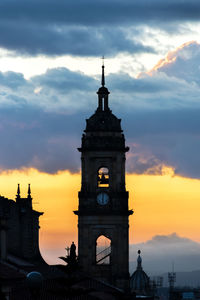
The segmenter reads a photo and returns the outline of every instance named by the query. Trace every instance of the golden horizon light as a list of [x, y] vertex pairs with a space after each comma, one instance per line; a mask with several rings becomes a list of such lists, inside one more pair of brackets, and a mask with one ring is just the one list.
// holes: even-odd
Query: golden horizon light
[[[148, 175], [126, 174], [126, 187], [129, 192], [129, 208], [134, 210], [133, 216], [130, 216], [130, 243], [137, 243], [144, 242], [151, 239], [154, 235], [168, 235], [174, 232], [181, 236], [189, 238], [200, 243], [199, 231], [200, 191], [200, 180], [182, 177], [174, 175], [173, 170], [169, 168], [164, 171], [162, 175]], [[81, 184], [81, 178], [80, 173], [72, 174], [68, 171], [63, 171], [56, 174], [49, 174], [40, 172], [35, 169], [25, 169], [6, 172], [1, 172], [1, 195], [13, 200], [15, 197], [18, 183], [20, 183], [21, 193], [21, 197], [26, 197], [27, 193], [28, 183], [31, 183], [31, 187], [34, 209], [45, 213], [40, 218], [40, 247], [42, 255], [48, 262], [50, 254], [54, 262], [54, 251], [62, 256], [65, 254], [65, 247], [70, 245], [73, 240], [77, 245], [77, 224], [78, 218], [74, 215], [73, 211], [78, 209], [78, 194]]]

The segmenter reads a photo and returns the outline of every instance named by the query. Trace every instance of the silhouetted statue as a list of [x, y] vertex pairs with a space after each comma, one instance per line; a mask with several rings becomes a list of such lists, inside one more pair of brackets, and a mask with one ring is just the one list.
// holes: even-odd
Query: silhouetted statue
[[70, 260], [73, 261], [76, 259], [76, 246], [73, 241], [70, 248]]
[[66, 248], [67, 253], [66, 257], [58, 257], [67, 263], [67, 270], [71, 272], [71, 271], [76, 270], [78, 265], [78, 261], [76, 253], [76, 246], [73, 241], [71, 245], [71, 246]]

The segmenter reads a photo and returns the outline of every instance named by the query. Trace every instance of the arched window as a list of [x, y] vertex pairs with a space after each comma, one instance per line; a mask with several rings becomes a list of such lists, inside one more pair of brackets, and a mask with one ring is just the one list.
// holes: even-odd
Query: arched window
[[110, 264], [111, 248], [111, 240], [105, 236], [103, 235], [100, 235], [96, 241], [96, 264], [100, 265], [101, 264], [107, 265]]
[[98, 171], [98, 187], [109, 187], [109, 169], [106, 167], [101, 167]]

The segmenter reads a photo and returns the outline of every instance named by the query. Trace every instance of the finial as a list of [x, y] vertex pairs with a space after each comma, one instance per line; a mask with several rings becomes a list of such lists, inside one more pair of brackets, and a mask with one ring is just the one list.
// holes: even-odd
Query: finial
[[102, 79], [101, 83], [104, 88], [105, 85], [105, 81], [104, 68], [105, 68], [104, 65], [104, 55], [102, 58]]
[[20, 184], [18, 184], [17, 193], [16, 197], [17, 195], [17, 198], [20, 198]]
[[28, 198], [31, 198], [31, 191], [30, 184], [28, 184]]
[[140, 257], [141, 252], [142, 251], [138, 250], [138, 254], [137, 263], [137, 269], [142, 269], [142, 260], [141, 255]]

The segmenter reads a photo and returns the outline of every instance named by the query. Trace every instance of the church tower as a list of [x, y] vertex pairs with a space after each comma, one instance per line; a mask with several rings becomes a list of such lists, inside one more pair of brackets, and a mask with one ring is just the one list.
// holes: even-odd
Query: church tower
[[95, 278], [100, 279], [121, 288], [127, 288], [129, 284], [129, 216], [134, 212], [128, 209], [128, 193], [125, 186], [125, 154], [129, 149], [125, 144], [125, 140], [121, 126], [121, 120], [116, 117], [109, 108], [109, 90], [105, 87], [104, 64], [102, 67], [102, 75], [101, 86], [98, 91], [98, 106], [95, 112], [90, 118], [86, 120], [86, 128], [82, 137], [82, 143], [81, 148], [77, 149], [81, 152], [82, 172], [82, 185], [79, 194], [79, 209], [73, 213], [78, 214], [78, 250], [79, 264], [83, 271]]

